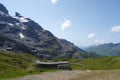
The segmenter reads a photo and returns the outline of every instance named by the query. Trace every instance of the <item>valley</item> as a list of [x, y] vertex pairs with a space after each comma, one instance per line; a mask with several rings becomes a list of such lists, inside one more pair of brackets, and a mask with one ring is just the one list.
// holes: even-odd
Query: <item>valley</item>
[[[47, 77], [45, 76], [51, 77], [51, 80], [54, 78], [58, 79], [59, 80], [63, 80], [63, 79], [68, 80], [75, 77], [76, 78], [75, 76], [78, 76], [78, 79], [79, 80], [79, 74], [82, 75], [83, 75], [82, 77], [86, 76], [84, 75], [90, 75], [95, 74], [94, 72], [98, 71], [98, 75], [101, 75], [102, 72], [101, 71], [106, 71], [106, 73], [111, 73], [112, 76], [112, 72], [113, 70], [113, 74], [115, 70], [116, 74], [119, 73], [120, 65], [120, 58], [118, 57], [110, 57], [96, 58], [92, 59], [94, 58], [79, 59], [73, 59], [59, 58], [52, 60], [40, 60], [41, 61], [52, 62], [67, 61], [71, 64], [70, 65], [71, 70], [62, 70], [50, 69], [36, 68], [35, 64], [34, 66], [36, 60], [38, 60], [36, 57], [28, 54], [22, 53], [20, 54], [13, 52], [0, 51], [0, 80], [12, 79], [17, 78], [19, 80], [24, 80], [23, 78], [19, 78], [19, 77], [23, 77], [25, 78], [25, 80], [32, 78], [30, 79], [35, 80], [39, 80], [38, 78], [45, 80], [48, 80], [46, 79]], [[32, 76], [28, 76], [26, 75], [34, 75]], [[72, 76], [67, 76], [70, 75]], [[26, 77], [25, 77], [23, 76], [27, 76]], [[99, 72], [100, 71], [100, 74]], [[62, 79], [61, 78], [62, 76]]]
[[[88, 48], [83, 50], [73, 43], [65, 39], [60, 38], [56, 36], [51, 32], [50, 31], [45, 29], [39, 24], [33, 20], [29, 18], [24, 17], [24, 16], [17, 12], [16, 11], [14, 16], [10, 14], [10, 13], [4, 5], [0, 3], [0, 80], [120, 80], [120, 76], [119, 78], [120, 72], [120, 43], [116, 43], [116, 44], [112, 43], [108, 43], [104, 44], [104, 39], [100, 40], [96, 39], [95, 42], [97, 42], [96, 46], [92, 46]], [[71, 21], [64, 18], [64, 24], [61, 24], [62, 32], [63, 34], [65, 29], [70, 27], [72, 25]], [[89, 43], [94, 39], [95, 39], [96, 35], [95, 33], [90, 33], [88, 36], [89, 40], [90, 38], [91, 40], [84, 41], [84, 44]], [[71, 32], [70, 33], [68, 29], [68, 34], [66, 31], [65, 35], [71, 34], [72, 32], [71, 39], [72, 39], [76, 36], [75, 40], [76, 38], [77, 40], [77, 35], [73, 35], [73, 31]], [[112, 31], [116, 31], [116, 30], [116, 29], [120, 29], [120, 26], [116, 27], [116, 25]], [[81, 41], [76, 41], [77, 43]], [[88, 26], [86, 29], [88, 30]], [[118, 32], [120, 31], [120, 30], [117, 30]], [[85, 29], [80, 29], [83, 30]], [[85, 39], [87, 38], [82, 38]]]

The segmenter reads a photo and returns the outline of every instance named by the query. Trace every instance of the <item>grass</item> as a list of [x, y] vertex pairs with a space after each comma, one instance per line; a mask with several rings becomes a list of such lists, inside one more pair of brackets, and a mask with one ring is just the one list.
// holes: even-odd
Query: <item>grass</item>
[[[31, 74], [40, 73], [44, 71], [42, 70], [36, 70], [35, 72], [34, 67], [33, 65], [32, 67], [33, 62], [37, 59], [36, 58], [28, 54], [24, 54], [23, 52], [23, 54], [19, 54], [14, 52], [10, 52], [0, 51], [0, 79], [11, 78], [18, 77]], [[32, 69], [31, 70], [29, 69], [31, 66]]]
[[71, 65], [71, 69], [74, 70], [89, 70], [87, 69], [92, 70], [117, 70], [115, 69], [119, 70], [120, 68], [120, 58], [118, 57], [105, 57], [101, 58], [88, 58], [80, 60], [78, 59], [63, 59], [65, 58], [61, 59], [57, 59], [54, 61], [69, 61]]
[[[28, 54], [22, 53], [23, 54], [12, 52], [10, 52], [0, 51], [0, 80], [2, 79], [6, 79], [13, 78], [22, 77], [26, 75], [39, 74], [43, 73], [44, 72], [52, 72], [57, 70], [51, 70], [47, 69], [49, 70], [43, 69], [36, 69], [34, 65], [33, 65], [36, 59], [37, 58], [33, 56]], [[120, 58], [118, 57], [106, 57], [102, 58], [89, 58], [80, 60], [78, 59], [57, 59], [53, 61], [69, 61], [71, 65], [71, 69], [74, 70], [116, 70], [116, 71], [120, 69]], [[91, 74], [90, 74], [88, 75], [93, 75]]]
[[56, 70], [39, 69], [36, 69], [34, 65], [34, 63], [37, 58], [32, 55], [27, 54], [23, 53], [10, 52], [0, 51], [0, 80], [3, 79], [8, 79], [13, 78], [22, 77], [26, 75], [39, 74], [43, 73], [44, 72], [49, 72], [53, 71], [52, 72]]
[[13, 78], [22, 77], [26, 75], [39, 74], [40, 74], [44, 71], [42, 70], [23, 70], [19, 71], [20, 70], [16, 71], [2, 72], [0, 74], [0, 79], [8, 79]]
[[96, 59], [91, 58], [80, 60], [73, 60], [75, 59], [71, 60], [73, 59], [69, 60], [70, 63], [77, 63], [75, 64], [71, 64], [71, 68], [73, 69], [84, 70], [119, 70], [120, 68], [120, 58], [118, 57], [106, 57], [102, 58], [94, 58]]

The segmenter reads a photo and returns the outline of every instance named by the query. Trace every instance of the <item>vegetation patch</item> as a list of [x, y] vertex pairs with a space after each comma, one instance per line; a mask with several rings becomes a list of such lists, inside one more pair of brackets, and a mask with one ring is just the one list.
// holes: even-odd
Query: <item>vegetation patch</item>
[[103, 57], [101, 58], [92, 58], [80, 59], [82, 60], [78, 59], [67, 59], [63, 58], [53, 60], [55, 61], [69, 61], [70, 63], [71, 69], [73, 70], [77, 70], [75, 69], [80, 70], [111, 70], [112, 68], [112, 70], [116, 69], [120, 69], [120, 58], [118, 57]]
[[35, 64], [34, 66], [35, 62], [35, 61], [37, 58], [32, 55], [27, 54], [23, 53], [9, 52], [4, 51], [0, 51], [0, 58], [1, 56], [0, 61], [0, 80], [3, 79], [15, 78], [20, 77], [27, 75], [37, 74], [41, 74], [43, 72], [49, 72], [53, 71], [52, 72], [56, 70], [50, 69], [51, 70], [47, 69], [43, 69], [39, 68], [41, 69], [36, 69]]
[[21, 76], [31, 73], [29, 72], [31, 67], [31, 69], [34, 68], [32, 65], [34, 61], [36, 58], [35, 57], [28, 54], [23, 54], [25, 53], [21, 54], [19, 52], [19, 54], [14, 52], [10, 52], [0, 51], [0, 58], [1, 56], [0, 61], [0, 79], [7, 78], [9, 78]]
[[[1, 56], [0, 61], [0, 79], [5, 79], [12, 78], [21, 77], [26, 75], [37, 74], [41, 74], [43, 72], [52, 72], [57, 70], [49, 69], [40, 69], [42, 68], [36, 69], [36, 66], [34, 65], [35, 61], [37, 58], [32, 55], [26, 54], [24, 53], [20, 54], [22, 53], [10, 52], [0, 51], [0, 58]], [[68, 61], [70, 64], [71, 70], [119, 70], [120, 68], [120, 58], [118, 57], [105, 57], [101, 58], [94, 58], [78, 59], [73, 59], [61, 58], [57, 58], [53, 60], [49, 60], [52, 61], [53, 63], [53, 61], [57, 62], [58, 61]], [[44, 61], [48, 61], [46, 60], [41, 60]]]

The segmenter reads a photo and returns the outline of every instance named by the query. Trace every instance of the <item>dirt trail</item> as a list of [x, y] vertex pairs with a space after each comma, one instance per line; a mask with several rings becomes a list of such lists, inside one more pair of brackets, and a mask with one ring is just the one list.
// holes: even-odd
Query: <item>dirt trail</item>
[[53, 72], [45, 73], [38, 75], [34, 75], [26, 76], [22, 78], [12, 79], [13, 80], [120, 80], [120, 70], [91, 70], [93, 71], [89, 70], [85, 70], [81, 71], [83, 70], [79, 71], [80, 70], [76, 71], [63, 71]]
[[12, 79], [15, 80], [71, 80], [77, 76], [78, 75], [87, 71], [58, 71], [60, 72], [56, 72], [44, 73], [40, 75], [34, 75], [26, 76], [22, 78]]

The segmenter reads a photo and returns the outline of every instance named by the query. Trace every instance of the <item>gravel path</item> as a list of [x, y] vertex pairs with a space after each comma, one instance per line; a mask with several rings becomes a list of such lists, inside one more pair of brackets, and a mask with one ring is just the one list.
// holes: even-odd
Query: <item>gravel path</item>
[[14, 79], [15, 80], [71, 80], [77, 76], [78, 75], [82, 73], [84, 73], [84, 71], [58, 71], [60, 72], [56, 72], [44, 73], [40, 75], [34, 75], [26, 76], [22, 78]]
[[13, 80], [120, 80], [120, 70], [92, 70], [94, 71], [88, 70], [84, 70], [78, 71], [80, 70], [76, 71], [63, 71], [53, 72], [45, 73], [38, 75], [34, 75], [26, 76], [22, 78], [12, 79]]

